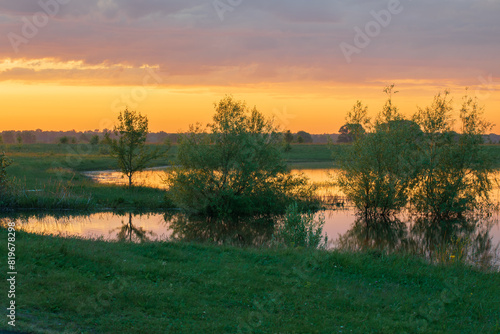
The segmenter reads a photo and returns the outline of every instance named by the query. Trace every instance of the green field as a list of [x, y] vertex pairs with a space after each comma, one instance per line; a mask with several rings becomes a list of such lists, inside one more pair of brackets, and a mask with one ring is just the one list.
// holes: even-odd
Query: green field
[[[463, 264], [432, 265], [414, 256], [388, 255], [378, 251], [354, 253], [298, 249], [268, 248], [240, 248], [181, 242], [162, 242], [138, 244], [93, 240], [67, 239], [16, 232], [16, 298], [17, 330], [36, 333], [346, 333], [500, 333], [500, 273], [483, 272]], [[126, 188], [121, 186], [97, 184], [82, 175], [81, 171], [116, 169], [115, 161], [95, 148], [87, 151], [72, 145], [27, 145], [4, 147], [13, 164], [7, 169], [17, 195], [14, 204], [3, 209], [35, 208], [40, 209], [133, 210], [163, 210], [171, 206], [163, 190], [141, 187]], [[292, 168], [326, 168], [339, 165], [336, 158], [346, 146], [308, 145], [294, 145], [285, 157]], [[157, 167], [174, 163], [175, 145], [167, 156], [154, 162]], [[2, 220], [2, 242], [6, 240], [8, 218]], [[500, 147], [488, 146], [494, 158], [500, 157]], [[1, 280], [0, 289], [8, 292], [7, 281]], [[11, 329], [4, 320], [0, 328]]]
[[[17, 265], [17, 316], [16, 329], [38, 333], [368, 333], [500, 333], [500, 274], [480, 272], [459, 264], [443, 266], [428, 264], [413, 257], [387, 255], [377, 252], [351, 254], [347, 253], [285, 249], [253, 249], [171, 242], [136, 244], [70, 239], [16, 233]], [[5, 278], [0, 285], [1, 291], [8, 291]], [[5, 319], [1, 326], [7, 328]]]
[[[130, 190], [122, 186], [97, 184], [80, 173], [84, 171], [109, 170], [117, 169], [116, 161], [108, 155], [100, 153], [103, 149], [97, 146], [73, 144], [68, 145], [54, 144], [33, 144], [24, 146], [12, 145], [4, 145], [3, 150], [13, 162], [7, 170], [16, 190], [16, 200], [7, 205], [12, 209], [77, 209], [82, 210], [129, 209], [140, 208], [144, 210], [161, 210], [172, 207], [172, 203], [165, 198], [165, 191], [137, 186]], [[342, 152], [349, 146], [343, 145], [334, 145], [296, 144], [284, 156], [290, 168], [308, 169], [315, 168], [331, 168], [338, 167]], [[174, 144], [163, 158], [153, 161], [151, 167], [175, 164], [177, 148]], [[500, 168], [500, 146], [496, 145], [485, 146], [494, 160], [495, 167]]]
[[[116, 161], [108, 155], [99, 153], [99, 148], [86, 145], [35, 144], [20, 146], [12, 145], [5, 147], [6, 155], [14, 162], [6, 169], [12, 182], [15, 194], [15, 200], [7, 206], [12, 209], [67, 209], [92, 210], [134, 208], [140, 208], [144, 210], [159, 210], [172, 206], [169, 202], [165, 200], [165, 191], [142, 187], [135, 187], [131, 189], [120, 186], [97, 184], [80, 173], [86, 171], [117, 169]], [[152, 166], [162, 166], [170, 164], [176, 151], [173, 147], [164, 158], [153, 161]]]
[[[73, 209], [84, 210], [125, 209], [160, 210], [172, 207], [172, 203], [165, 199], [165, 191], [157, 189], [142, 187], [136, 187], [129, 189], [121, 186], [97, 184], [80, 173], [84, 171], [109, 170], [117, 169], [116, 161], [107, 154], [100, 153], [102, 147], [86, 145], [35, 144], [21, 146], [15, 145], [4, 145], [3, 149], [13, 162], [7, 170], [15, 190], [15, 200], [10, 202], [7, 206], [12, 209]], [[291, 168], [328, 168], [333, 166], [332, 154], [328, 145], [294, 145], [291, 151], [286, 154], [286, 158]], [[151, 167], [175, 164], [175, 155], [178, 149], [174, 144], [165, 156], [152, 162]]]

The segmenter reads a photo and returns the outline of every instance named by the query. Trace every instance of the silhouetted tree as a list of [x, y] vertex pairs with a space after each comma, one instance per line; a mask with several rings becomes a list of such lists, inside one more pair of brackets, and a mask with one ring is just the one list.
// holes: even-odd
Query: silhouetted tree
[[283, 135], [274, 124], [255, 108], [249, 109], [243, 101], [235, 101], [231, 96], [227, 96], [214, 106], [216, 107], [213, 122], [205, 127], [199, 125], [191, 126], [189, 132], [181, 137], [178, 148], [178, 167], [170, 170], [168, 176], [169, 192], [177, 205], [189, 212], [217, 216], [276, 212], [283, 211], [291, 201], [300, 200], [310, 195], [306, 179], [289, 174], [282, 154]]
[[357, 138], [355, 137], [365, 133], [365, 131], [362, 125], [360, 124], [351, 124], [350, 123], [343, 125], [339, 130], [339, 137], [337, 138], [337, 142], [340, 143], [352, 143]]
[[20, 135], [22, 139], [22, 143], [28, 144], [32, 144], [36, 143], [37, 139], [35, 133], [32, 131], [22, 131], [20, 134]]
[[95, 135], [91, 137], [89, 141], [90, 144], [95, 146], [99, 144], [99, 136], [97, 135]]
[[4, 195], [7, 189], [7, 173], [6, 168], [13, 162], [5, 156], [5, 153], [1, 152], [0, 155], [0, 203], [1, 205], [3, 195]]
[[287, 130], [284, 135], [284, 139], [286, 143], [291, 144], [293, 141], [293, 134], [289, 131], [291, 130]]
[[461, 125], [461, 135], [451, 130], [454, 120], [452, 116], [452, 101], [448, 98], [449, 92], [436, 95], [431, 106], [424, 108], [420, 108], [414, 117], [414, 121], [422, 128], [424, 134], [423, 139], [419, 144], [419, 185], [416, 189], [413, 201], [417, 211], [432, 215], [434, 222], [440, 222], [444, 220], [461, 218], [463, 214], [470, 212], [489, 203], [489, 192], [492, 186], [492, 182], [489, 176], [493, 172], [491, 157], [482, 145], [484, 135], [493, 125], [483, 119], [483, 108], [478, 105], [477, 99], [464, 96], [459, 118]]
[[16, 139], [15, 137], [16, 135], [15, 131], [5, 131], [3, 132], [4, 142], [7, 144], [14, 144]]
[[118, 165], [120, 169], [129, 179], [129, 187], [132, 187], [132, 178], [133, 174], [146, 168], [151, 161], [161, 156], [161, 154], [158, 149], [149, 150], [145, 145], [148, 132], [148, 118], [137, 112], [126, 109], [118, 115], [118, 125], [115, 125], [114, 132], [118, 139], [112, 140], [111, 150], [111, 154], [117, 158]]
[[65, 145], [69, 143], [69, 138], [66, 136], [61, 137], [59, 139], [59, 143]]
[[[297, 140], [298, 142], [305, 143], [312, 143], [313, 141], [312, 136], [308, 133], [304, 131], [300, 131], [296, 134]], [[301, 142], [300, 140], [299, 142], [299, 138], [302, 138]]]
[[284, 134], [285, 148], [285, 152], [287, 152], [291, 150], [291, 144], [293, 141], [293, 134], [289, 131], [291, 130], [287, 130]]
[[[372, 124], [367, 117], [367, 109], [359, 100], [347, 116], [347, 124], [361, 124], [373, 130], [368, 133], [362, 132], [360, 127], [354, 128], [354, 142], [341, 162], [343, 168], [340, 173], [339, 184], [344, 192], [359, 210], [363, 212], [365, 216], [381, 215], [386, 216], [399, 212], [408, 202], [411, 187], [416, 181], [413, 159], [415, 158], [412, 152], [416, 151], [414, 136], [405, 126], [407, 122], [399, 122], [405, 118], [392, 103], [392, 85], [383, 90], [387, 93], [388, 98], [376, 121]], [[390, 128], [387, 124], [391, 124]]]

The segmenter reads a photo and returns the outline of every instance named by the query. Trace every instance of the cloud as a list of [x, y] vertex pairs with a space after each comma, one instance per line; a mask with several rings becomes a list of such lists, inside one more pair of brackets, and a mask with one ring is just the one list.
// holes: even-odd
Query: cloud
[[[0, 0], [0, 59], [56, 59], [62, 62], [79, 61], [90, 66], [104, 64], [111, 67], [100, 70], [100, 74], [89, 68], [55, 69], [44, 78], [66, 77], [81, 79], [86, 75], [99, 77], [107, 83], [119, 78], [113, 65], [126, 66], [139, 70], [142, 65], [156, 66], [175, 81], [196, 84], [246, 84], [258, 82], [281, 82], [307, 80], [348, 83], [378, 81], [382, 78], [453, 80], [464, 82], [479, 75], [500, 76], [500, 64], [495, 59], [500, 50], [498, 41], [500, 2], [484, 0], [462, 1], [401, 0], [401, 13], [392, 16], [389, 24], [381, 29], [360, 52], [352, 55], [352, 62], [348, 64], [339, 46], [342, 42], [354, 45], [355, 26], [363, 30], [374, 18], [371, 13], [386, 10], [390, 1], [290, 0], [242, 0], [240, 5], [232, 6], [225, 0], [220, 0], [232, 9], [225, 12], [223, 22], [214, 8], [212, 0], [148, 0], [144, 1], [120, 0], [73, 0], [62, 6], [45, 26], [39, 28], [35, 36], [19, 46], [19, 52], [15, 53], [7, 36], [12, 33], [22, 36], [23, 26], [37, 13], [43, 10], [37, 1], [17, 0]], [[20, 69], [1, 72], [0, 80], [42, 80], [44, 76]], [[140, 80], [140, 76], [127, 75], [126, 82]], [[41, 0], [45, 3], [57, 0]]]

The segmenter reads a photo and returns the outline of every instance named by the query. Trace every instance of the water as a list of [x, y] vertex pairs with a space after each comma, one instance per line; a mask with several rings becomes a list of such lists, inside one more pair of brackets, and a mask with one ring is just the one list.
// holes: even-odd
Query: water
[[[194, 221], [190, 226], [186, 227], [190, 222], [185, 221], [186, 217], [177, 211], [166, 213], [154, 213], [142, 214], [103, 212], [81, 215], [64, 215], [21, 213], [13, 215], [4, 215], [0, 220], [1, 225], [5, 225], [10, 221], [14, 221], [18, 229], [31, 233], [67, 236], [73, 236], [90, 239], [101, 239], [111, 241], [127, 240], [136, 241], [141, 241], [138, 235], [144, 236], [142, 241], [161, 241], [180, 237], [178, 232], [182, 229], [186, 235], [191, 236], [196, 235], [196, 224], [206, 227], [207, 221], [203, 220]], [[337, 239], [338, 235], [346, 232], [354, 220], [353, 213], [348, 210], [339, 211], [328, 210], [323, 212], [326, 221], [324, 231], [332, 242]], [[240, 230], [235, 225], [234, 234], [247, 234], [243, 231], [255, 222], [250, 220], [246, 221], [232, 222], [233, 225], [240, 224]], [[212, 231], [215, 239], [225, 239], [224, 231]], [[263, 219], [261, 226], [269, 225]], [[122, 236], [126, 231], [127, 238]], [[214, 236], [219, 233], [219, 237]]]
[[[227, 243], [248, 246], [261, 246], [269, 243], [273, 234], [273, 222], [280, 218], [274, 217], [233, 221], [215, 221], [208, 218], [198, 219], [188, 218], [178, 211], [166, 213], [132, 214], [122, 214], [107, 212], [82, 215], [62, 215], [18, 214], [0, 218], [0, 223], [4, 226], [10, 221], [15, 221], [17, 228], [32, 233], [95, 238], [111, 241], [125, 241], [134, 242], [175, 240], [194, 241], [207, 241], [218, 244]], [[328, 237], [328, 248], [339, 247], [350, 249], [376, 248], [397, 251], [407, 251], [433, 257], [433, 254], [451, 259], [464, 253], [475, 262], [486, 261], [492, 262], [497, 260], [498, 245], [500, 245], [500, 226], [497, 212], [490, 220], [446, 230], [424, 227], [418, 223], [382, 222], [372, 223], [360, 220], [352, 207], [345, 207], [340, 210], [327, 210], [317, 213], [316, 217], [323, 215], [325, 219], [323, 230]], [[293, 173], [304, 173], [318, 186], [320, 194], [335, 194], [341, 196], [340, 190], [329, 184], [336, 170], [316, 169], [318, 170], [294, 170]], [[137, 173], [135, 183], [164, 188], [164, 170], [158, 169]], [[86, 174], [99, 182], [126, 184], [127, 180], [121, 177], [120, 173], [110, 171]], [[491, 194], [498, 199], [498, 188]]]
[[[169, 167], [158, 167], [156, 168], [151, 168], [140, 172], [136, 172], [133, 176], [133, 181], [134, 185], [152, 187], [163, 189], [167, 188], [164, 181], [164, 171]], [[83, 174], [90, 178], [99, 183], [105, 184], [109, 184], [128, 185], [128, 178], [122, 173], [118, 171], [108, 170], [110, 171], [100, 171], [84, 172]]]

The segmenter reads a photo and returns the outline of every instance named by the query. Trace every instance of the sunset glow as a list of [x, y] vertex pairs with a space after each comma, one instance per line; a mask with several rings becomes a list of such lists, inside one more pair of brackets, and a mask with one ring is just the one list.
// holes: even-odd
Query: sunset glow
[[313, 133], [335, 133], [344, 122], [346, 112], [358, 99], [367, 104], [372, 115], [379, 111], [385, 99], [382, 87], [394, 83], [399, 92], [393, 99], [407, 116], [415, 112], [416, 107], [430, 104], [434, 94], [449, 89], [458, 107], [467, 86], [470, 94], [478, 96], [488, 119], [496, 124], [492, 132], [500, 132], [500, 64], [497, 59], [500, 47], [498, 42], [500, 2], [479, 0], [465, 2], [447, 1], [309, 1], [242, 1], [236, 6], [224, 1], [160, 1], [74, 0], [16, 1], [0, 0], [0, 130], [89, 130], [111, 128], [118, 112], [127, 106], [149, 116], [151, 131], [177, 132], [187, 130], [189, 124], [210, 121], [214, 103], [229, 93], [274, 118], [282, 128], [294, 131], [304, 130]]

